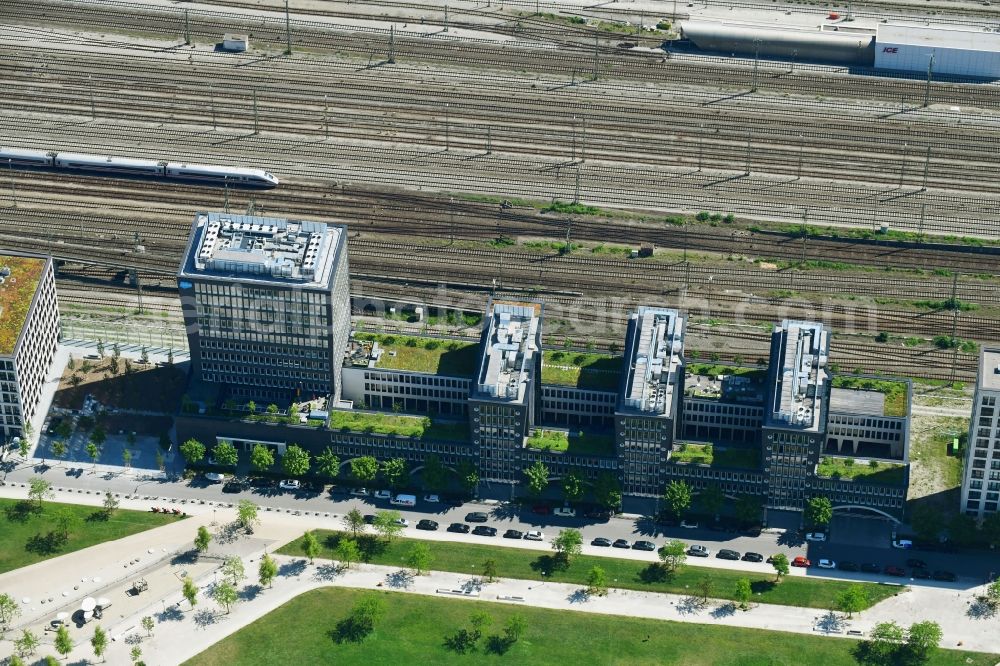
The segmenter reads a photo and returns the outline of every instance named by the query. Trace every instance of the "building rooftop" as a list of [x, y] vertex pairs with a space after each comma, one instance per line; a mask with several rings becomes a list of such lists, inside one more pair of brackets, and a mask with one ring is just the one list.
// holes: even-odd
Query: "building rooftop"
[[338, 246], [345, 228], [320, 222], [218, 213], [196, 213], [191, 239], [181, 274], [191, 276], [228, 278], [305, 286], [322, 286], [330, 283], [333, 276]]
[[821, 323], [785, 320], [774, 331], [776, 344], [772, 342], [771, 375], [772, 385], [765, 417], [765, 426], [801, 429], [807, 431], [817, 431], [825, 427], [824, 398], [829, 388], [826, 368], [829, 354], [829, 334]]
[[0, 258], [0, 330], [0, 355], [11, 355], [15, 351], [17, 343], [30, 311], [32, 302], [48, 260], [47, 258], [9, 254], [2, 254]]
[[622, 361], [622, 357], [601, 354], [566, 351], [544, 351], [542, 357], [541, 380], [543, 384], [566, 386], [589, 390], [614, 392], [619, 384]]
[[979, 369], [977, 383], [978, 388], [994, 391], [1000, 390], [1000, 348], [988, 348], [984, 347], [981, 352]]
[[536, 356], [540, 351], [540, 326], [542, 307], [539, 303], [500, 302], [491, 303], [485, 324], [483, 342], [474, 391], [478, 397], [520, 403], [524, 401], [528, 384], [533, 378]]
[[357, 333], [354, 337], [358, 344], [351, 356], [350, 363], [356, 366], [417, 372], [468, 378], [475, 373], [479, 346], [473, 342], [418, 336], [387, 334]]
[[672, 415], [677, 387], [683, 379], [683, 360], [684, 319], [676, 310], [642, 306], [630, 317], [630, 331], [625, 352], [625, 379], [622, 386], [621, 410], [630, 410], [653, 416]]
[[835, 456], [823, 456], [816, 467], [815, 474], [819, 477], [841, 480], [848, 480], [883, 485], [904, 485], [907, 477], [906, 470], [906, 465], [889, 462], [882, 460]]
[[834, 376], [831, 383], [829, 410], [834, 412], [893, 417], [906, 417], [909, 411], [908, 390], [907, 382], [898, 380], [863, 377]]
[[986, 31], [978, 29], [938, 26], [894, 24], [880, 24], [877, 30], [877, 39], [878, 43], [897, 44], [907, 44], [928, 47], [926, 48], [956, 49], [992, 52], [1000, 51], [1000, 33]]

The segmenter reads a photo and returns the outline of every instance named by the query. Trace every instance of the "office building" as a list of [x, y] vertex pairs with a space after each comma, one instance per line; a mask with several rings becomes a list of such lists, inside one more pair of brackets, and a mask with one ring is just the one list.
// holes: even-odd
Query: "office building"
[[964, 464], [961, 495], [961, 510], [979, 520], [997, 511], [1000, 500], [1000, 416], [996, 407], [1000, 399], [1000, 348], [983, 348], [981, 352]]

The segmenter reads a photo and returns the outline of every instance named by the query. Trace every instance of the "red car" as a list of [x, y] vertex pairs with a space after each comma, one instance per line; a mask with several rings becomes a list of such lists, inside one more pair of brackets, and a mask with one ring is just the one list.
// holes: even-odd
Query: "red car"
[[791, 561], [791, 566], [798, 567], [807, 567], [811, 566], [811, 562], [806, 558], [802, 556], [797, 556]]
[[890, 565], [885, 567], [884, 574], [899, 577], [905, 577], [906, 573], [903, 568], [896, 566]]
[[536, 505], [532, 507], [532, 513], [543, 515], [547, 515], [551, 513], [550, 507], [546, 505]]

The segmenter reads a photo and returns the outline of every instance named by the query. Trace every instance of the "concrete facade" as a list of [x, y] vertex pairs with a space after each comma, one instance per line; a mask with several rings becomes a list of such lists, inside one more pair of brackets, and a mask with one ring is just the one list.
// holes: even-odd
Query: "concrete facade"
[[1000, 347], [984, 348], [981, 353], [964, 465], [961, 492], [961, 510], [979, 520], [990, 514], [997, 512], [1000, 505], [1000, 414], [996, 405], [1000, 399]]

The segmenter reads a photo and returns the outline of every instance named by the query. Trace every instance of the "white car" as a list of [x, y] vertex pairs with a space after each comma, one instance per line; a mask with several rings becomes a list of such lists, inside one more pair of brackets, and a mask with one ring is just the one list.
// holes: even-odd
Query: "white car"
[[285, 490], [299, 490], [301, 487], [301, 482], [298, 480], [290, 479], [286, 479], [279, 482], [279, 488]]
[[376, 490], [373, 496], [377, 499], [392, 499], [392, 493], [388, 490]]
[[900, 540], [893, 540], [892, 544], [894, 548], [903, 549], [912, 549], [913, 545], [912, 540], [902, 539]]
[[554, 516], [567, 517], [575, 517], [576, 513], [575, 509], [568, 507], [556, 507], [553, 511]]
[[212, 483], [219, 483], [223, 482], [226, 478], [224, 474], [212, 472], [209, 472], [204, 475], [206, 480]]
[[826, 569], [836, 569], [836, 562], [832, 560], [828, 559], [820, 559], [817, 565], [819, 568]]
[[527, 540], [538, 541], [544, 541], [544, 535], [541, 531], [535, 530], [526, 532], [523, 538]]
[[423, 500], [429, 503], [439, 503], [440, 499], [438, 495], [434, 494], [428, 494], [423, 497]]
[[826, 541], [826, 537], [825, 533], [821, 532], [812, 532], [806, 534], [806, 541], [824, 542]]
[[399, 518], [395, 520], [394, 523], [403, 527], [407, 527], [409, 526], [409, 522], [407, 519], [403, 518]]
[[680, 523], [680, 527], [685, 528], [691, 529], [695, 529], [699, 527], [699, 523], [696, 521], [690, 521], [684, 520]]
[[367, 496], [369, 493], [366, 488], [355, 488], [351, 490], [350, 494], [356, 496]]
[[699, 557], [703, 557], [707, 558], [711, 553], [710, 549], [705, 546], [701, 545], [691, 545], [687, 551], [688, 555]]

